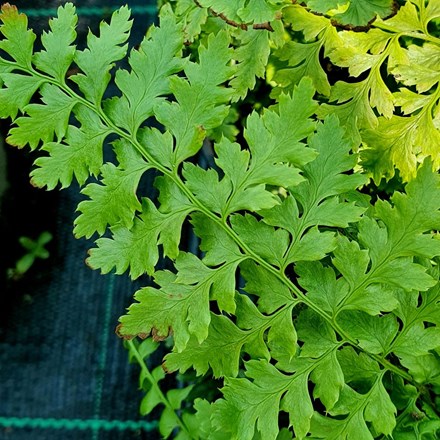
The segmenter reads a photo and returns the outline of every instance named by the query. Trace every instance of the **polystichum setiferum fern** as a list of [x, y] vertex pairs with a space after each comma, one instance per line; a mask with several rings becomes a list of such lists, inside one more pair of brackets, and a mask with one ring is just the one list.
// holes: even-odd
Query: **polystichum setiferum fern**
[[[126, 339], [131, 357], [141, 365], [141, 385], [147, 392], [140, 409], [145, 415], [159, 404], [164, 405], [159, 431], [167, 438], [177, 426], [177, 438], [248, 439], [322, 438], [326, 439], [435, 438], [440, 422], [438, 411], [440, 321], [438, 280], [440, 184], [437, 169], [437, 95], [435, 19], [440, 12], [439, 2], [407, 2], [393, 17], [368, 24], [363, 33], [337, 28], [341, 25], [366, 26], [375, 13], [385, 17], [392, 12], [390, 4], [376, 7], [369, 0], [360, 15], [356, 1], [337, 9], [337, 2], [326, 2], [326, 9], [313, 13], [319, 3], [308, 1], [308, 8], [283, 1], [220, 2], [180, 0], [161, 9], [160, 26], [151, 28], [138, 48], [129, 51], [129, 70], [113, 67], [126, 56], [131, 23], [127, 6], [114, 13], [109, 24], [101, 24], [99, 37], [90, 33], [86, 50], [75, 49], [75, 7], [67, 2], [42, 36], [42, 50], [34, 53], [35, 34], [27, 28], [27, 18], [10, 5], [2, 6], [0, 117], [14, 119], [8, 143], [42, 151], [31, 174], [34, 184], [51, 189], [78, 181], [85, 199], [79, 204], [74, 233], [95, 240], [88, 262], [93, 268], [108, 272], [152, 275], [155, 285], [139, 290], [127, 315], [122, 317], [118, 332]], [[158, 385], [165, 375], [161, 367], [149, 370], [144, 359], [158, 347], [151, 338], [141, 343], [132, 339], [138, 336], [173, 340], [164, 361], [166, 371], [195, 372], [191, 385], [164, 393]], [[395, 164], [407, 183], [385, 200], [368, 197], [370, 171], [377, 182], [394, 174]], [[254, 101], [254, 110], [240, 123], [243, 98], [252, 103], [251, 91], [261, 86], [261, 78], [267, 78], [274, 99], [267, 109]], [[322, 55], [364, 79], [330, 85], [322, 66]], [[181, 244], [181, 230], [187, 219], [199, 241], [200, 254], [188, 253]], [[156, 170], [157, 201], [144, 196], [138, 182], [149, 169]], [[206, 169], [193, 163], [204, 142], [212, 144], [215, 165]], [[110, 135], [114, 140], [115, 163], [103, 163], [103, 144]], [[156, 269], [160, 254], [174, 262], [174, 271]], [[102, 99], [112, 77], [120, 93], [113, 97]], [[221, 392], [213, 392], [205, 378], [213, 377]], [[396, 78], [394, 86], [383, 83], [386, 75]], [[74, 64], [79, 72], [67, 77], [67, 70]], [[362, 141], [361, 163], [356, 150]], [[144, 124], [154, 119], [157, 128]]]

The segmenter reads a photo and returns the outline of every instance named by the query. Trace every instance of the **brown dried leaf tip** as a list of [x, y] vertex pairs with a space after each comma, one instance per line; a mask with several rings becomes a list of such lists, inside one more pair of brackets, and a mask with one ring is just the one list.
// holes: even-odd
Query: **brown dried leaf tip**
[[19, 14], [18, 9], [15, 5], [11, 5], [10, 3], [5, 3], [1, 5], [1, 14], [6, 17], [17, 17], [22, 19], [27, 20], [27, 18], [24, 13], [20, 13]]
[[28, 25], [28, 17], [23, 13], [19, 13], [18, 8], [14, 5], [9, 4], [11, 3], [5, 3], [1, 5], [0, 21], [4, 24], [11, 27], [15, 27], [27, 29]]
[[166, 339], [172, 334], [172, 330], [170, 326], [166, 335], [159, 334], [156, 328], [153, 328], [151, 332], [152, 337], [154, 341], [159, 342], [160, 342]]
[[141, 332], [135, 335], [128, 335], [122, 333], [123, 324], [121, 323], [116, 326], [115, 333], [119, 338], [126, 340], [131, 340], [138, 337], [143, 340], [147, 339], [151, 335], [152, 339], [157, 342], [160, 342], [172, 335], [172, 330], [169, 326], [167, 334], [160, 334], [156, 328], [151, 329], [151, 333]]
[[9, 3], [3, 3], [1, 7], [1, 11], [6, 14], [6, 13], [11, 12], [18, 12], [18, 10], [16, 6]]
[[163, 371], [167, 374], [172, 374], [173, 372], [168, 369], [166, 365], [166, 361], [163, 361], [161, 365]]
[[119, 324], [118, 324], [115, 330], [115, 334], [120, 338], [126, 340], [131, 340], [136, 336], [134, 335], [125, 335], [121, 333], [121, 331], [123, 324], [121, 323]]

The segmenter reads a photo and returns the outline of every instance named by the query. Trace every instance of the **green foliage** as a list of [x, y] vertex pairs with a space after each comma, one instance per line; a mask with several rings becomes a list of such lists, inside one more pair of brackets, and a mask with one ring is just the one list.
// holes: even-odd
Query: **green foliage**
[[37, 259], [45, 259], [49, 258], [49, 251], [45, 247], [53, 238], [52, 233], [45, 231], [40, 234], [36, 240], [32, 240], [31, 238], [23, 236], [19, 238], [20, 245], [27, 251], [16, 263], [15, 268], [8, 269], [8, 277], [16, 279], [22, 277], [34, 264]]
[[[431, 0], [426, 7], [424, 1], [407, 1], [392, 18], [375, 20], [365, 32], [354, 32], [350, 30], [336, 31], [333, 25], [335, 18], [346, 16], [352, 6], [369, 3], [376, 8], [387, 7], [386, 2], [350, 2], [350, 7], [341, 15], [331, 13], [317, 16], [307, 12], [297, 4], [285, 9], [287, 23], [291, 23], [292, 29], [303, 32], [304, 42], [289, 41], [276, 55], [283, 62], [287, 61], [287, 66], [276, 75], [274, 80], [284, 87], [297, 83], [302, 73], [311, 76], [318, 91], [328, 97], [328, 102], [321, 106], [318, 115], [337, 114], [355, 148], [361, 145], [362, 165], [378, 184], [383, 176], [388, 179], [394, 175], [394, 165], [398, 168], [403, 178], [408, 180], [414, 177], [418, 163], [427, 155], [431, 155], [437, 168], [439, 154], [438, 107], [439, 103], [438, 86], [438, 54], [440, 43], [438, 36], [430, 32], [431, 26], [438, 16], [438, 1]], [[321, 49], [334, 66], [348, 69], [350, 81], [339, 80], [332, 86], [328, 83], [326, 73], [317, 60]], [[365, 25], [368, 20], [348, 21], [353, 25]], [[370, 9], [362, 7], [364, 13]]]
[[181, 430], [178, 438], [185, 439], [191, 439], [192, 437], [184, 421], [175, 412], [181, 410], [182, 404], [192, 390], [192, 385], [182, 388], [169, 390], [167, 393], [163, 393], [158, 383], [164, 379], [165, 373], [161, 366], [156, 367], [150, 371], [145, 359], [156, 351], [159, 345], [151, 339], [138, 343], [131, 341], [126, 342], [130, 361], [137, 363], [141, 369], [139, 379], [139, 388], [146, 393], [140, 404], [140, 413], [144, 416], [149, 414], [159, 405], [164, 406], [159, 421], [158, 428], [161, 435], [165, 438], [169, 437], [173, 430], [177, 428]]
[[286, 0], [271, 0], [267, 1], [257, 0], [252, 0], [248, 1], [244, 0], [239, 0], [235, 2], [231, 2], [227, 0], [198, 0], [197, 2], [201, 7], [210, 8], [217, 14], [222, 14], [230, 20], [241, 24], [254, 23], [260, 23], [273, 20], [276, 16], [276, 12], [280, 11], [281, 7], [287, 3]]
[[[381, 0], [377, 1], [363, 0], [350, 0], [352, 1], [329, 0], [325, 1], [309, 0], [305, 2], [311, 9], [313, 11], [320, 13], [327, 13], [335, 9], [335, 13], [332, 15], [337, 22], [341, 24], [355, 27], [367, 25], [371, 21], [377, 16], [382, 17], [386, 17], [392, 13], [393, 3], [391, 0]], [[340, 7], [344, 12], [337, 12]]]
[[[174, 433], [178, 439], [400, 439], [437, 438], [440, 421], [440, 309], [439, 272], [440, 186], [438, 62], [439, 42], [435, 25], [440, 15], [439, 1], [410, 0], [393, 13], [391, 1], [309, 2], [305, 6], [287, 1], [198, 1], [178, 0], [162, 6], [159, 26], [152, 26], [139, 47], [128, 51], [128, 69], [113, 70], [116, 62], [127, 56], [131, 19], [126, 6], [115, 12], [109, 24], [102, 24], [99, 35], [89, 34], [87, 48], [79, 52], [74, 47], [76, 16], [73, 4], [64, 5], [42, 39], [44, 50], [33, 55], [34, 33], [27, 29], [27, 18], [10, 5], [2, 6], [0, 77], [1, 116], [14, 119], [8, 142], [40, 151], [31, 175], [34, 183], [42, 188], [67, 187], [76, 179], [83, 195], [74, 229], [76, 236], [95, 239], [87, 264], [103, 273], [128, 271], [132, 279], [148, 273], [155, 283], [138, 291], [126, 315], [120, 318], [119, 332], [127, 341], [130, 357], [141, 366], [140, 387], [146, 393], [140, 408], [144, 416], [161, 406], [159, 429], [165, 439]], [[164, 338], [169, 342], [163, 369], [183, 374], [184, 387], [162, 392], [165, 371], [146, 360]], [[200, 240], [198, 256], [187, 252], [180, 237], [186, 224]], [[140, 183], [149, 170], [155, 170], [157, 198], [149, 198]], [[194, 160], [201, 149], [211, 151], [213, 167], [202, 167]], [[115, 161], [104, 163], [103, 147], [111, 135]], [[113, 76], [120, 93], [104, 100], [106, 89]], [[161, 255], [172, 261], [173, 270], [157, 270]], [[73, 62], [80, 72], [66, 79], [66, 72]], [[331, 78], [329, 67], [341, 73], [337, 81]], [[392, 176], [397, 186], [385, 185]], [[138, 344], [135, 337], [149, 338]]]

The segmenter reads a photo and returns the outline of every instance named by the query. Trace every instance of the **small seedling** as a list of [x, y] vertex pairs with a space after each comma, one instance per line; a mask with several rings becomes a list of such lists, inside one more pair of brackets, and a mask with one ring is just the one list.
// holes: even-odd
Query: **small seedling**
[[43, 231], [36, 240], [23, 236], [19, 238], [19, 242], [23, 248], [27, 251], [16, 263], [15, 268], [8, 269], [8, 278], [17, 280], [22, 277], [33, 265], [37, 259], [47, 259], [50, 255], [49, 251], [45, 247], [53, 238], [52, 234], [47, 231]]

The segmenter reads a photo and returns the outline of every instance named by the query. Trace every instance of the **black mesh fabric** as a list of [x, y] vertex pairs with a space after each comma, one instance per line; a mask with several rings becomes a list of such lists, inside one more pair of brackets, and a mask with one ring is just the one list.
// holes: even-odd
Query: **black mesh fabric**
[[[102, 275], [87, 268], [84, 262], [91, 241], [75, 239], [71, 233], [77, 203], [82, 198], [76, 186], [55, 195], [31, 189], [25, 176], [30, 170], [28, 153], [8, 150], [8, 178], [10, 186], [4, 201], [2, 232], [5, 237], [6, 248], [1, 251], [13, 260], [20, 251], [16, 244], [18, 235], [33, 235], [44, 230], [51, 231], [55, 238], [50, 245], [51, 257], [47, 260], [38, 262], [21, 281], [7, 283], [1, 290], [0, 355], [0, 440], [95, 440], [152, 439], [160, 438], [156, 431], [152, 430], [148, 420], [139, 416], [138, 409], [142, 394], [138, 389], [138, 366], [128, 364], [126, 351], [114, 333], [118, 318], [132, 300], [132, 294], [149, 280], [144, 279], [135, 283], [124, 276]], [[155, 0], [89, 0], [73, 2], [79, 11], [79, 46], [83, 45], [89, 28], [96, 33], [101, 19], [109, 18], [111, 12], [126, 3], [134, 9], [134, 26], [130, 44], [139, 43], [147, 28], [155, 18]], [[38, 35], [46, 28], [49, 16], [62, 1], [12, 1], [24, 12], [29, 11], [29, 23]], [[153, 175], [142, 180], [144, 195], [150, 191]], [[10, 268], [11, 260], [2, 263]]]

